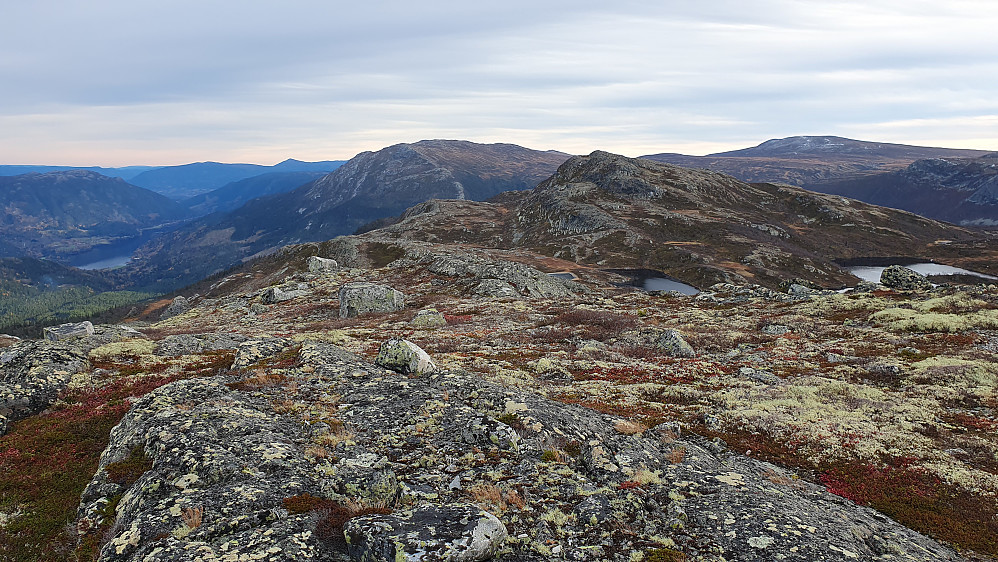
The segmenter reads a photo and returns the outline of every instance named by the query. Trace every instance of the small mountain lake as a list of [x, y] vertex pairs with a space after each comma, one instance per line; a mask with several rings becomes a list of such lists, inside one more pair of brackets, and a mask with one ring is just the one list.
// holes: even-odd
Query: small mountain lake
[[627, 286], [636, 287], [646, 291], [675, 291], [685, 295], [697, 295], [700, 291], [696, 288], [670, 277], [666, 274], [660, 271], [645, 269], [610, 269], [606, 271], [630, 278], [627, 282], [618, 284], [621, 286]]
[[[969, 275], [997, 281], [998, 277], [988, 275], [960, 268], [940, 264], [930, 263], [915, 263], [913, 264], [899, 264], [904, 266], [926, 276], [937, 275]], [[854, 275], [866, 281], [875, 282], [879, 282], [881, 274], [887, 265], [882, 266], [859, 266], [845, 267], [845, 269]]]

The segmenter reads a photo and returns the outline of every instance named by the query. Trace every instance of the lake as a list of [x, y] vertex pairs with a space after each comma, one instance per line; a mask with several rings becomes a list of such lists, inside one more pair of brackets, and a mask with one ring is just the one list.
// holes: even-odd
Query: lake
[[[971, 275], [992, 280], [998, 280], [998, 277], [992, 276], [955, 267], [940, 264], [930, 263], [916, 263], [904, 266], [926, 276], [933, 275]], [[854, 266], [844, 268], [854, 275], [866, 281], [875, 282], [879, 282], [881, 274], [887, 266]]]

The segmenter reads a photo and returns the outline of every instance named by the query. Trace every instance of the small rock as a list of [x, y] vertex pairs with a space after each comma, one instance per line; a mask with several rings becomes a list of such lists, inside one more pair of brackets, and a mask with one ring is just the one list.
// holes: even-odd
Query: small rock
[[404, 294], [388, 286], [365, 282], [356, 282], [343, 285], [339, 292], [341, 318], [350, 318], [369, 313], [380, 312], [390, 312], [401, 310], [404, 306]]
[[403, 374], [423, 375], [436, 371], [437, 367], [428, 354], [417, 345], [404, 339], [392, 338], [381, 345], [375, 364]]
[[792, 330], [788, 326], [776, 324], [771, 324], [763, 327], [760, 331], [766, 334], [780, 336], [788, 333]]
[[47, 327], [44, 330], [44, 338], [51, 341], [60, 341], [83, 336], [94, 335], [95, 331], [92, 323], [88, 321], [77, 323], [68, 323], [57, 326]]
[[741, 367], [739, 370], [739, 374], [744, 377], [766, 384], [772, 385], [781, 383], [781, 379], [777, 376], [765, 370], [748, 367]]
[[336, 271], [339, 267], [338, 263], [335, 260], [316, 256], [310, 256], [307, 261], [308, 271], [311, 273], [327, 273]]
[[166, 308], [160, 316], [160, 320], [164, 320], [184, 313], [190, 310], [190, 303], [183, 295], [175, 297], [170, 305]]
[[889, 288], [901, 290], [927, 290], [932, 288], [932, 283], [924, 276], [908, 268], [897, 265], [893, 265], [884, 269], [881, 275], [880, 283]]
[[507, 538], [507, 530], [501, 521], [491, 514], [475, 506], [463, 504], [453, 504], [440, 506], [426, 506], [389, 515], [371, 515], [352, 518], [344, 526], [348, 552], [354, 560], [394, 562], [398, 560], [434, 560], [458, 562], [471, 562], [491, 559]]
[[677, 330], [667, 330], [659, 336], [656, 346], [664, 351], [669, 355], [675, 357], [695, 357], [695, 350], [686, 342], [681, 333]]
[[434, 308], [430, 308], [428, 309], [420, 310], [412, 320], [410, 323], [413, 327], [424, 328], [433, 328], [445, 326], [447, 323], [444, 315]]

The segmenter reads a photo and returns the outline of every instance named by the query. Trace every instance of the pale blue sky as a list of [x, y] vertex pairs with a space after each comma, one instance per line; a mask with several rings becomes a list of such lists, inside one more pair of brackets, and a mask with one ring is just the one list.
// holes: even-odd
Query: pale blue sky
[[658, 152], [706, 153], [754, 145], [767, 139], [802, 134], [832, 134], [865, 140], [998, 150], [998, 1], [841, 1], [811, 0], [607, 2], [571, 1], [435, 2], [291, 0], [282, 1], [0, 0], [5, 27], [0, 43], [0, 163], [97, 165], [170, 164], [207, 160], [272, 164], [289, 157], [309, 160], [346, 159], [361, 151], [427, 138], [455, 138], [585, 154], [597, 148], [633, 156]]

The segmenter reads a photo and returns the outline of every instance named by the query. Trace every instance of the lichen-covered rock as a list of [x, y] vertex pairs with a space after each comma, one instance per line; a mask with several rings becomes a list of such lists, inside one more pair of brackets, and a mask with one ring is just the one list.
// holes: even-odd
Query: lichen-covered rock
[[400, 486], [395, 473], [392, 469], [387, 457], [371, 453], [361, 453], [352, 458], [342, 458], [327, 470], [320, 484], [324, 495], [331, 497], [342, 496], [356, 499], [373, 504], [392, 505], [400, 493]]
[[350, 318], [365, 314], [377, 312], [393, 312], [404, 308], [404, 294], [388, 286], [364, 282], [346, 283], [339, 290], [340, 308], [340, 317], [345, 318]]
[[170, 305], [166, 307], [160, 317], [161, 321], [162, 320], [174, 317], [184, 313], [190, 310], [190, 303], [187, 298], [181, 295], [174, 298]]
[[[298, 354], [302, 369], [285, 388], [239, 390], [220, 377], [173, 382], [136, 401], [113, 435], [95, 477], [83, 495], [81, 521], [99, 522], [106, 504], [121, 495], [100, 561], [197, 559], [341, 560], [335, 549], [315, 536], [322, 513], [296, 513], [286, 508], [283, 500], [304, 495], [393, 507], [394, 514], [353, 518], [344, 526], [354, 560], [394, 560], [401, 554], [411, 560], [480, 559], [514, 562], [562, 557], [582, 561], [628, 561], [633, 553], [669, 547], [701, 560], [848, 560], [853, 559], [962, 560], [957, 554], [875, 512], [832, 495], [778, 467], [730, 452], [721, 443], [694, 436], [684, 437], [670, 423], [636, 436], [615, 432], [615, 418], [516, 389], [494, 385], [465, 372], [439, 371], [420, 378], [400, 377], [327, 343], [306, 341]], [[152, 468], [128, 488], [109, 481], [105, 468], [139, 446], [153, 459]], [[335, 416], [351, 434], [329, 441], [330, 431], [316, 432], [316, 416]], [[291, 399], [313, 401], [301, 414], [278, 414], [273, 403]], [[191, 508], [203, 508], [203, 523], [186, 528], [183, 513]], [[330, 450], [316, 457], [317, 442], [326, 443]], [[336, 396], [335, 406], [323, 406], [320, 398]], [[502, 527], [514, 529], [514, 537], [502, 540]], [[457, 558], [479, 552], [484, 558]]]
[[521, 295], [513, 285], [505, 281], [498, 279], [483, 279], [473, 290], [473, 294], [486, 297], [499, 298], [519, 298]]
[[338, 263], [334, 260], [317, 256], [310, 256], [307, 261], [307, 265], [309, 273], [328, 273], [336, 271], [339, 267]]
[[493, 515], [473, 505], [457, 504], [436, 506], [431, 505], [392, 514], [360, 516], [349, 520], [344, 528], [350, 555], [359, 562], [395, 562], [401, 559], [416, 562], [443, 561], [450, 562], [474, 562], [491, 559], [507, 538], [507, 530], [504, 524]]
[[38, 341], [25, 341], [5, 349], [0, 355], [0, 436], [7, 432], [8, 424], [43, 410], [56, 399], [60, 391], [65, 388], [74, 375], [87, 367], [87, 347], [68, 345], [62, 342]]
[[436, 274], [457, 278], [470, 287], [473, 294], [501, 298], [521, 298], [525, 296], [533, 298], [566, 296], [573, 293], [578, 284], [552, 277], [534, 268], [522, 264], [497, 260], [487, 260], [464, 255], [444, 255], [430, 254], [416, 260], [417, 264]]
[[656, 346], [670, 356], [687, 358], [696, 356], [695, 351], [689, 343], [685, 341], [681, 332], [677, 330], [667, 330], [660, 335], [656, 342]]
[[271, 287], [266, 289], [261, 297], [263, 302], [267, 304], [274, 304], [291, 300], [308, 295], [307, 291], [300, 289], [285, 290], [279, 287]]
[[262, 360], [271, 357], [280, 353], [289, 347], [290, 343], [286, 340], [279, 338], [264, 338], [244, 341], [238, 345], [232, 369], [240, 369], [245, 368]]
[[403, 374], [423, 375], [431, 373], [437, 370], [437, 366], [426, 352], [415, 344], [407, 340], [394, 338], [383, 343], [379, 349], [375, 364]]
[[[117, 523], [111, 527], [99, 558], [103, 561], [133, 560], [156, 561], [215, 559], [315, 560], [319, 549], [313, 535], [313, 518], [307, 514], [289, 514], [282, 510], [282, 500], [317, 488], [311, 465], [301, 453], [303, 442], [299, 426], [284, 418], [274, 416], [267, 403], [226, 387], [223, 380], [213, 378], [174, 382], [137, 400], [121, 423], [115, 427], [96, 474], [83, 493], [78, 525], [81, 529], [97, 529], [103, 518], [104, 507], [114, 498], [119, 498], [113, 515]], [[152, 467], [127, 488], [108, 479], [107, 466], [124, 459], [138, 446], [153, 460]], [[196, 520], [189, 516], [189, 509], [198, 511]]]
[[928, 290], [932, 288], [932, 283], [924, 276], [911, 269], [898, 265], [893, 265], [884, 269], [881, 275], [880, 283], [885, 286], [893, 289], [904, 290]]
[[430, 309], [419, 310], [410, 323], [413, 327], [422, 328], [434, 328], [448, 325], [444, 316], [444, 315], [434, 308], [428, 308]]
[[93, 324], [88, 321], [77, 323], [67, 323], [56, 326], [46, 327], [44, 330], [45, 339], [52, 341], [60, 341], [75, 338], [93, 335], [95, 333]]

